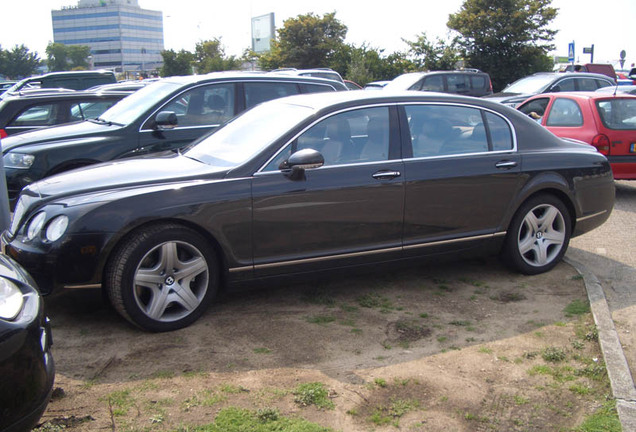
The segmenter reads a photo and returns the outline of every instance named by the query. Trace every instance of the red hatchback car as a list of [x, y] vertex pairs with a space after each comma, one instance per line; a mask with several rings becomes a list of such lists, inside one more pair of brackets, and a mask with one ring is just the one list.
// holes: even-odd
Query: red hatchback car
[[562, 92], [536, 95], [523, 103], [517, 109], [534, 118], [554, 134], [560, 137], [576, 139], [595, 146], [599, 152], [608, 157], [615, 179], [636, 179], [636, 95], [587, 92]]

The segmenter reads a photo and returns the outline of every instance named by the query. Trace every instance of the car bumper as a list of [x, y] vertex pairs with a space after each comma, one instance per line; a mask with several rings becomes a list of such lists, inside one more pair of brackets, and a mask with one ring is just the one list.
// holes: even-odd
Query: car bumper
[[[49, 321], [45, 317], [41, 298], [29, 278], [17, 283], [22, 291], [25, 302], [22, 311], [13, 321], [0, 320], [0, 401], [0, 431], [9, 432], [29, 430], [37, 424], [49, 401], [54, 384], [55, 368], [51, 351], [52, 339]], [[19, 267], [3, 256], [0, 260], [15, 268]], [[19, 269], [18, 274], [23, 272]]]
[[632, 156], [627, 156], [623, 157], [619, 156], [612, 156], [608, 158], [611, 166], [614, 177], [617, 180], [636, 180], [636, 155]]

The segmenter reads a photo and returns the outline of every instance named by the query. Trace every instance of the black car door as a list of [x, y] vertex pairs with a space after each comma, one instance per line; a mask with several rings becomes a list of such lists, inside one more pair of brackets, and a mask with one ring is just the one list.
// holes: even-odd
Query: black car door
[[496, 113], [469, 106], [441, 104], [404, 105], [403, 122], [410, 131], [411, 139], [405, 138], [405, 160], [404, 171], [405, 193], [404, 247], [406, 256], [421, 255], [465, 248], [503, 234], [501, 224], [513, 196], [520, 186], [520, 157], [516, 152], [513, 128], [506, 119]]
[[[139, 148], [135, 155], [160, 152], [184, 147], [196, 139], [215, 129], [235, 115], [235, 83], [220, 83], [204, 84], [187, 90], [177, 95], [157, 110], [146, 120], [141, 128], [139, 141]], [[155, 121], [156, 114], [163, 111], [170, 111], [176, 113], [178, 124], [173, 128], [165, 128], [157, 129]]]
[[[255, 275], [262, 276], [387, 259], [400, 256], [404, 197], [403, 166], [400, 154], [396, 107], [381, 106], [346, 111], [334, 114], [315, 123], [282, 149], [253, 179], [253, 243]], [[320, 168], [306, 170], [303, 177], [294, 179], [278, 168], [294, 152], [308, 148], [321, 151], [326, 163]]]

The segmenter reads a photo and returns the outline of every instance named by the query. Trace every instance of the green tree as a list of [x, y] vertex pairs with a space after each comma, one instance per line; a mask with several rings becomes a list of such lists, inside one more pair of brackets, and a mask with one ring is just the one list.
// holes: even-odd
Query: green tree
[[226, 56], [225, 52], [220, 40], [216, 38], [212, 40], [203, 41], [196, 44], [193, 64], [199, 74], [209, 73], [214, 71], [235, 70], [239, 68], [242, 62], [234, 56]]
[[47, 46], [45, 51], [47, 56], [47, 60], [46, 61], [49, 71], [64, 71], [69, 70], [68, 61], [68, 53], [67, 46], [63, 44], [59, 43], [49, 43]]
[[347, 27], [335, 17], [335, 12], [320, 16], [310, 13], [285, 20], [282, 28], [278, 30], [278, 38], [272, 42], [270, 52], [262, 55], [259, 60], [260, 66], [265, 69], [272, 69], [282, 67], [311, 68], [328, 66], [335, 53], [344, 46], [344, 41], [347, 31]]
[[161, 70], [160, 75], [164, 77], [183, 75], [193, 75], [192, 64], [195, 58], [194, 54], [183, 49], [178, 52], [172, 50], [165, 50], [161, 52], [164, 64]]
[[30, 76], [36, 73], [37, 69], [41, 63], [37, 53], [31, 52], [29, 50], [25, 45], [16, 45], [13, 49], [9, 50], [3, 51], [2, 56], [2, 69], [0, 72], [8, 78], [16, 79]]
[[496, 91], [502, 89], [506, 84], [531, 73], [548, 69], [550, 64], [547, 53], [555, 47], [551, 43], [557, 31], [549, 29], [549, 25], [557, 15], [558, 9], [551, 7], [551, 0], [465, 0], [459, 12], [449, 15], [448, 27], [460, 33], [457, 41], [469, 66], [481, 69], [489, 73]]
[[437, 70], [453, 70], [457, 68], [457, 64], [461, 59], [461, 55], [458, 48], [454, 42], [447, 42], [439, 38], [434, 43], [428, 39], [424, 32], [414, 41], [403, 40], [409, 47], [409, 53], [418, 69], [430, 71]]
[[379, 80], [390, 80], [403, 73], [410, 71], [416, 70], [415, 64], [407, 58], [405, 54], [397, 52], [389, 55], [384, 55], [384, 50], [371, 47], [364, 43], [362, 46], [344, 45], [334, 53], [328, 66], [337, 71], [343, 76], [361, 85], [364, 85], [369, 82]]
[[70, 64], [70, 69], [75, 70], [86, 70], [90, 67], [88, 59], [91, 54], [89, 46], [79, 45], [71, 45], [67, 47], [67, 57]]

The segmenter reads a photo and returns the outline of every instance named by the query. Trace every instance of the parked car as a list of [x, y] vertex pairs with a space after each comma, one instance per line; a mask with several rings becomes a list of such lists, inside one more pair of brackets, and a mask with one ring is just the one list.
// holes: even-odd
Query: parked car
[[605, 93], [619, 93], [636, 94], [636, 85], [620, 85], [618, 86], [610, 86], [601, 88], [596, 90], [596, 92]]
[[344, 80], [340, 74], [332, 69], [328, 68], [301, 69], [291, 68], [281, 68], [272, 71], [273, 73], [294, 75], [299, 76], [322, 78], [336, 81], [344, 84]]
[[10, 92], [16, 92], [26, 88], [63, 88], [75, 90], [83, 90], [96, 85], [112, 83], [117, 83], [114, 72], [103, 70], [93, 70], [91, 71], [75, 71], [53, 72], [24, 79], [16, 83], [5, 91]]
[[485, 97], [509, 106], [513, 108], [535, 94], [553, 92], [551, 93], [570, 91], [594, 91], [601, 87], [611, 86], [616, 84], [612, 79], [606, 76], [598, 74], [581, 72], [570, 72], [560, 73], [540, 72], [520, 79], [509, 85], [501, 92], [490, 95]]
[[9, 198], [13, 204], [21, 188], [34, 181], [54, 174], [94, 163], [177, 149], [181, 148], [243, 111], [264, 101], [288, 95], [325, 91], [348, 90], [344, 84], [320, 78], [239, 72], [218, 72], [205, 75], [167, 78], [151, 84], [135, 92], [105, 112], [96, 119], [50, 128], [45, 131], [32, 131], [2, 140], [2, 146]]
[[43, 303], [34, 281], [16, 262], [4, 255], [0, 254], [0, 377], [0, 432], [16, 432], [29, 431], [37, 424], [49, 401], [54, 384], [55, 368], [51, 350], [52, 341], [50, 324], [44, 313]]
[[10, 96], [0, 101], [0, 138], [22, 132], [99, 117], [102, 113], [129, 94], [128, 92], [89, 92], [83, 91], [49, 92], [37, 91], [37, 93], [24, 92], [19, 96]]
[[414, 72], [401, 75], [397, 77], [386, 85], [384, 89], [392, 91], [411, 90], [428, 91], [448, 93], [479, 97], [491, 94], [493, 92], [490, 78], [488, 74], [476, 69], [464, 69], [466, 70], [448, 71]]
[[344, 84], [346, 85], [349, 90], [361, 90], [362, 88], [363, 87], [353, 81], [349, 80], [344, 80]]
[[62, 287], [101, 286], [118, 312], [135, 325], [151, 331], [169, 331], [189, 325], [209, 306], [222, 282], [228, 290], [244, 282], [406, 259], [474, 251], [483, 253], [501, 250], [509, 265], [525, 274], [547, 272], [562, 259], [571, 238], [601, 225], [610, 215], [614, 197], [613, 177], [607, 159], [587, 144], [564, 141], [519, 112], [482, 99], [418, 92], [394, 94], [383, 92], [344, 92], [294, 96], [268, 102], [248, 111], [180, 153], [107, 163], [48, 178], [26, 187], [18, 200], [11, 226], [4, 236], [7, 252], [29, 270], [46, 293]]
[[391, 81], [385, 80], [381, 80], [379, 81], [375, 81], [367, 83], [364, 87], [364, 90], [381, 90]]
[[617, 76], [613, 65], [609, 64], [588, 63], [586, 64], [569, 64], [560, 72], [589, 72], [593, 73], [602, 74], [606, 76], [615, 81]]
[[517, 108], [522, 112], [533, 117], [554, 134], [560, 137], [576, 139], [591, 145], [609, 159], [615, 179], [636, 179], [636, 95], [598, 93], [600, 92], [575, 92], [571, 93], [542, 94], [531, 98]]
[[0, 95], [2, 94], [8, 89], [13, 86], [16, 82], [17, 81], [4, 81], [0, 82]]

